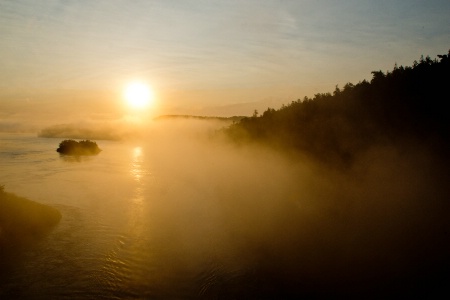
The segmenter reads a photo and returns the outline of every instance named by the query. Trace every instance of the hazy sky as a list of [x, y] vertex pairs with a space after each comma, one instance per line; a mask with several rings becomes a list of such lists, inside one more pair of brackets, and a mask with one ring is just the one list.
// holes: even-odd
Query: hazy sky
[[[436, 56], [447, 52], [450, 47], [450, 0], [379, 0], [375, 1], [359, 0], [334, 1], [330, 0], [222, 0], [169, 0], [163, 1], [141, 0], [41, 0], [0, 0], [0, 109], [12, 111], [23, 109], [17, 102], [24, 101], [44, 110], [52, 107], [85, 109], [98, 114], [116, 110], [124, 87], [131, 80], [137, 79], [150, 83], [155, 91], [157, 104], [152, 114], [183, 113], [225, 115], [250, 115], [257, 102], [277, 108], [281, 104], [316, 93], [333, 91], [334, 86], [371, 78], [371, 70], [390, 70], [395, 64], [410, 65], [422, 55]], [[102, 100], [102, 105], [93, 105]]]

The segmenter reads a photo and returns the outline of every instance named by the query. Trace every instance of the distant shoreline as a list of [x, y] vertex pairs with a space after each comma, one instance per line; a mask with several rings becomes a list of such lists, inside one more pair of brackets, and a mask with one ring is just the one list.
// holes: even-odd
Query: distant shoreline
[[207, 120], [229, 121], [237, 122], [244, 118], [246, 118], [246, 116], [238, 116], [226, 117], [206, 116], [186, 115], [162, 115], [157, 117], [156, 116], [153, 120], [157, 121], [161, 120], [176, 119], [186, 119]]

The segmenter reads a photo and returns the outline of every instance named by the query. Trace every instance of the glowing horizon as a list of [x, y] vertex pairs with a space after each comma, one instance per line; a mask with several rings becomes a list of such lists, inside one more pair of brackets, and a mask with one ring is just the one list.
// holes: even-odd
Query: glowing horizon
[[261, 111], [271, 107], [276, 109], [295, 100], [318, 93], [332, 92], [335, 87], [371, 78], [371, 71], [391, 70], [395, 64], [409, 66], [422, 55], [433, 57], [447, 53], [450, 43], [450, 2], [444, 0], [374, 2], [347, 1], [341, 4], [331, 0], [319, 1], [283, 1], [279, 0], [232, 2], [214, 0], [205, 2], [176, 0], [169, 3], [139, 0], [130, 5], [114, 0], [63, 2], [45, 1], [38, 5], [30, 0], [0, 2], [0, 110], [0, 122], [28, 114], [22, 118], [65, 119], [70, 114], [79, 119], [102, 115], [116, 116], [123, 113], [123, 84], [132, 77], [150, 83], [157, 94], [157, 101], [146, 109], [155, 114], [185, 114], [225, 116], [250, 115], [256, 109]]

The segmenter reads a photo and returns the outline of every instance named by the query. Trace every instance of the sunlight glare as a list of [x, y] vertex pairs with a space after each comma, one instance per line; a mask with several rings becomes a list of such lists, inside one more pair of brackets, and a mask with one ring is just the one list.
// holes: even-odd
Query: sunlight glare
[[133, 82], [128, 85], [125, 90], [125, 98], [128, 106], [134, 109], [142, 109], [146, 108], [150, 105], [153, 100], [153, 93], [150, 87], [144, 83], [138, 82]]

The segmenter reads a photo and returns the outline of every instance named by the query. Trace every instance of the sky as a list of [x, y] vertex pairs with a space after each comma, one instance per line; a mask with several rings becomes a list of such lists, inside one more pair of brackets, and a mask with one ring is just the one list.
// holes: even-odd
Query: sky
[[434, 58], [439, 54], [446, 54], [450, 47], [450, 0], [379, 0], [375, 1], [363, 0], [245, 0], [169, 0], [163, 1], [141, 0], [41, 0], [0, 0], [0, 126], [15, 118], [26, 117], [60, 120], [70, 115], [80, 119], [93, 118], [112, 118], [126, 114], [123, 102], [123, 90], [130, 81], [138, 80], [152, 86], [155, 96], [154, 104], [148, 115], [179, 114], [212, 115], [220, 116], [251, 115], [255, 109], [277, 108], [294, 100], [324, 92], [332, 92], [336, 86], [371, 78], [371, 70], [392, 70], [394, 64], [410, 65], [422, 55]]

